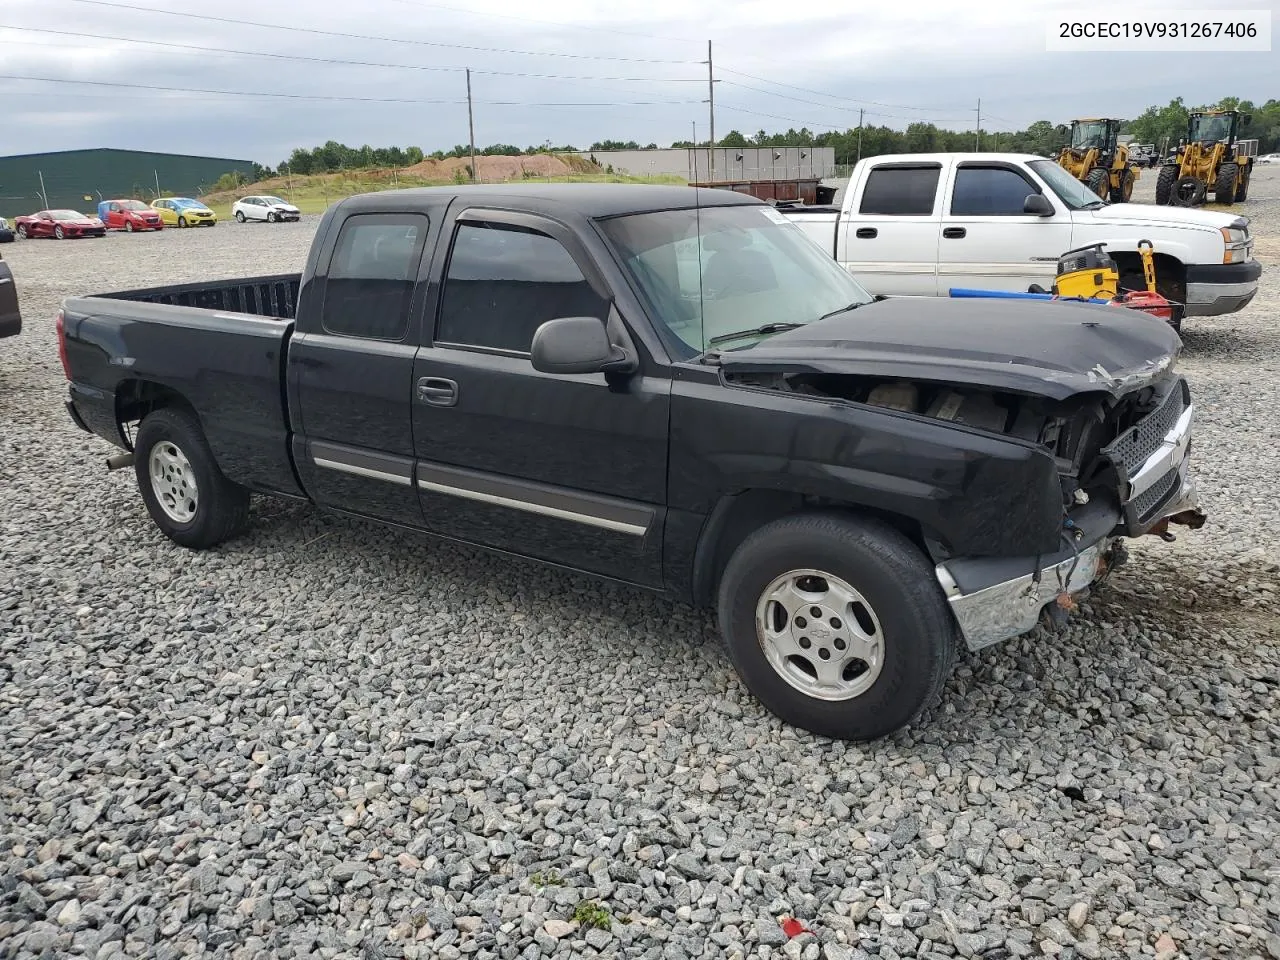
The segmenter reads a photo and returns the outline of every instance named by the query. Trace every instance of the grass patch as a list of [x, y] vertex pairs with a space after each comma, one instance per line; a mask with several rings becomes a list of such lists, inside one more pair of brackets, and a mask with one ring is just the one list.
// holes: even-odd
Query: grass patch
[[530, 876], [530, 882], [534, 885], [540, 887], [555, 886], [559, 886], [563, 884], [563, 880], [555, 869], [551, 869], [545, 872], [541, 871], [536, 872]]
[[608, 909], [596, 901], [590, 900], [579, 901], [575, 907], [570, 919], [583, 928], [596, 928], [609, 931], [612, 921], [612, 917]]

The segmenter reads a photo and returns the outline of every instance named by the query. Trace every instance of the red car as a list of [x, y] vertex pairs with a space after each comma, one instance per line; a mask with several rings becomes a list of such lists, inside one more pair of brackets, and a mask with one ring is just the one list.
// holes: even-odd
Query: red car
[[139, 230], [163, 230], [163, 221], [156, 210], [139, 200], [133, 199], [116, 199], [98, 203], [98, 216], [105, 224], [108, 229], [117, 229], [132, 232]]
[[100, 237], [105, 236], [106, 228], [102, 220], [96, 217], [91, 217], [76, 211], [75, 210], [45, 210], [34, 214], [15, 218], [15, 228], [19, 238], [53, 237], [57, 239], [76, 238], [90, 236]]

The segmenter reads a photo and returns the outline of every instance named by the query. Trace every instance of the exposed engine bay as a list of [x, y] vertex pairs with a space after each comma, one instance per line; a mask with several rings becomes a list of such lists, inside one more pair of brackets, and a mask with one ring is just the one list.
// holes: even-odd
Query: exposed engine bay
[[892, 380], [854, 375], [805, 372], [787, 373], [725, 372], [726, 383], [840, 400], [900, 411], [1039, 444], [1054, 454], [1063, 484], [1063, 502], [1066, 509], [1086, 502], [1095, 495], [1123, 496], [1128, 478], [1126, 468], [1129, 450], [1116, 450], [1121, 441], [1131, 441], [1136, 455], [1140, 424], [1162, 425], [1151, 415], [1166, 408], [1176, 415], [1183, 407], [1170, 394], [1185, 390], [1182, 379], [1171, 374], [1119, 396], [1100, 391], [1078, 394], [1061, 400], [963, 385], [913, 380]]

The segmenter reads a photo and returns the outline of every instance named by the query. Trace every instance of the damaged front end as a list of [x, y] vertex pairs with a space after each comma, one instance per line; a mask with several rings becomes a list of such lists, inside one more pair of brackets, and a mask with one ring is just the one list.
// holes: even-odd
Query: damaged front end
[[[1075, 610], [1082, 595], [1126, 558], [1122, 539], [1152, 534], [1171, 541], [1174, 524], [1196, 529], [1205, 523], [1188, 465], [1194, 408], [1186, 381], [1173, 371], [1176, 345], [1165, 356], [1115, 375], [1098, 365], [1068, 376], [1060, 372], [1044, 381], [1044, 393], [1033, 392], [1027, 376], [995, 386], [964, 379], [923, 378], [878, 376], [861, 363], [768, 361], [752, 350], [722, 361], [722, 376], [727, 384], [807, 395], [872, 407], [991, 434], [1050, 453], [1056, 465], [1062, 496], [1058, 550], [1044, 549], [1054, 536], [1023, 540], [1041, 552], [1015, 556], [974, 555], [963, 543], [939, 543], [926, 538], [936, 564], [935, 571], [968, 647], [974, 651], [1031, 630], [1043, 616], [1059, 623]], [[1018, 490], [998, 491], [1014, 513]]]

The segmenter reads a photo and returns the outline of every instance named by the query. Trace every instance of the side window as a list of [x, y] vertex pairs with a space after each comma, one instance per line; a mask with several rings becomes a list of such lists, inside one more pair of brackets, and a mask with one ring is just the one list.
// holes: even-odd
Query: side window
[[905, 167], [886, 166], [874, 168], [870, 171], [858, 211], [862, 214], [900, 216], [927, 216], [932, 213], [940, 174], [940, 167]]
[[409, 312], [428, 224], [426, 216], [414, 214], [351, 215], [342, 226], [330, 264], [325, 286], [321, 326], [328, 333], [365, 338], [396, 341], [403, 339], [407, 328]]
[[557, 240], [540, 233], [506, 225], [461, 223], [454, 234], [435, 337], [437, 342], [524, 353], [529, 352], [535, 330], [547, 320], [572, 316], [607, 317], [608, 303], [596, 294], [567, 250]]
[[1025, 199], [1030, 194], [1040, 191], [1013, 169], [992, 167], [961, 167], [957, 170], [951, 205], [951, 215], [956, 216], [1006, 216], [1023, 215]]

